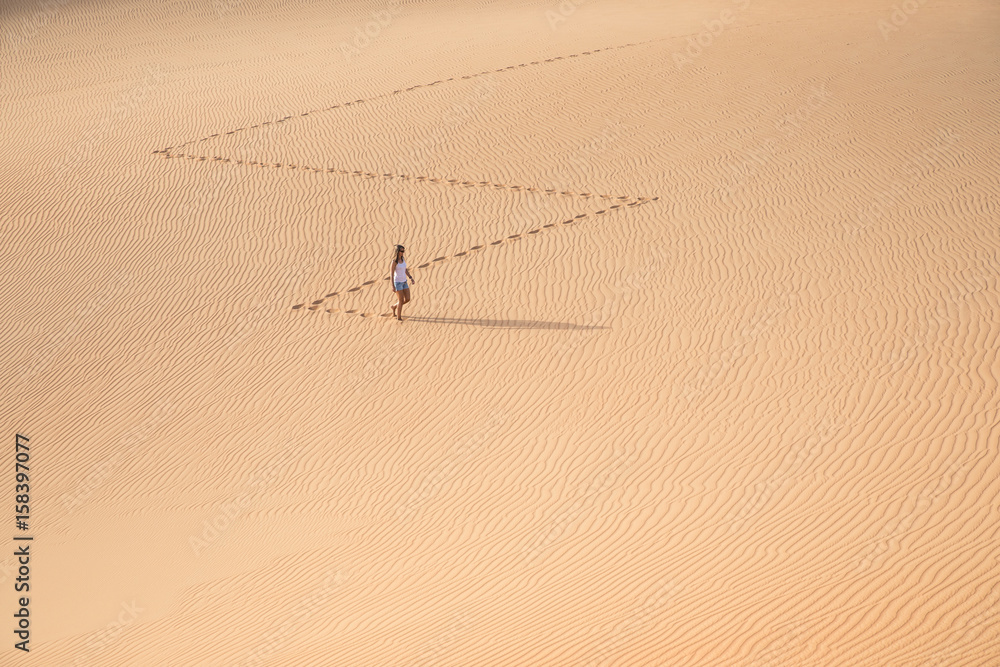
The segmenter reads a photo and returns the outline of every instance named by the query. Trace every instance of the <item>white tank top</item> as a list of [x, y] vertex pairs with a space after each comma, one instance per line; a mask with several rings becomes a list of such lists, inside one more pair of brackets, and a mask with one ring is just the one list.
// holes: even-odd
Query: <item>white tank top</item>
[[405, 260], [396, 264], [394, 279], [394, 282], [401, 283], [406, 282], [407, 278], [406, 273], [406, 265]]

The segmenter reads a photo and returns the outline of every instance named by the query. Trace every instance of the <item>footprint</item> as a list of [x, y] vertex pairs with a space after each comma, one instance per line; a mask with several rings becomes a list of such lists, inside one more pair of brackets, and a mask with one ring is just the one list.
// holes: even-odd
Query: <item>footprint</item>
[[447, 182], [453, 184], [458, 183], [458, 180], [456, 179], [448, 179]]
[[538, 229], [534, 229], [527, 232], [529, 234], [536, 234], [540, 232], [542, 230]]
[[454, 255], [454, 257], [458, 257], [467, 255], [467, 252], [463, 251], [464, 252], [459, 252]]
[[425, 268], [429, 266], [431, 264], [429, 263], [425, 263], [420, 265], [416, 268]]
[[353, 314], [357, 312], [356, 308], [351, 310], [345, 310], [344, 312], [349, 314]]
[[520, 239], [522, 235], [518, 234], [514, 234], [509, 236], [508, 235], [507, 239]]
[[587, 217], [587, 214], [581, 214], [574, 217], [577, 219], [582, 219]]
[[313, 311], [317, 310], [318, 306], [310, 306], [308, 309], [308, 310]]
[[328, 298], [337, 296], [339, 294], [338, 292], [334, 292], [334, 293], [327, 294], [324, 298]]
[[621, 196], [617, 199], [624, 201], [630, 199], [630, 197], [626, 196]]
[[566, 225], [575, 223], [575, 219], [570, 219], [572, 220], [567, 220], [562, 222], [562, 224]]
[[324, 299], [320, 299], [313, 302], [312, 301], [312, 305], [318, 305], [323, 303], [324, 301]]
[[356, 288], [351, 288], [345, 291], [349, 292], [348, 293], [360, 291], [361, 288], [359, 287], [354, 287]]
[[296, 304], [298, 305], [293, 305], [292, 308], [293, 310], [297, 309], [301, 309], [304, 305], [305, 304]]
[[658, 196], [652, 198], [652, 201], [659, 201], [660, 197]]
[[527, 191], [532, 192], [537, 192], [538, 190], [538, 189], [533, 187], [529, 187], [528, 189], [527, 187]]
[[595, 213], [598, 215], [600, 215], [606, 213], [606, 210], [600, 210]]
[[542, 226], [544, 227], [542, 228], [550, 228], [555, 226], [557, 224], [555, 223], [550, 223]]
[[335, 313], [340, 312], [339, 309], [335, 308], [331, 308], [333, 309], [327, 309], [326, 312], [331, 313]]
[[375, 281], [374, 280], [370, 280], [368, 281], [363, 283], [362, 285], [365, 286], [371, 285], [375, 283]]
[[499, 241], [492, 242], [490, 245], [494, 246], [499, 245], [503, 243], [503, 240], [497, 240]]
[[566, 196], [570, 196], [574, 195], [574, 193], [569, 191], [562, 191], [561, 194]]
[[620, 205], [616, 204], [611, 206], [610, 209], [616, 209], [620, 208]]
[[447, 258], [445, 256], [441, 256], [441, 257], [436, 258], [431, 262], [436, 262], [443, 261]]
[[481, 249], [485, 246], [480, 245], [476, 245], [469, 249], [472, 250], [476, 250]]
[[585, 198], [589, 198], [592, 196], [591, 193], [587, 192], [583, 192], [585, 193], [580, 193], [580, 196]]

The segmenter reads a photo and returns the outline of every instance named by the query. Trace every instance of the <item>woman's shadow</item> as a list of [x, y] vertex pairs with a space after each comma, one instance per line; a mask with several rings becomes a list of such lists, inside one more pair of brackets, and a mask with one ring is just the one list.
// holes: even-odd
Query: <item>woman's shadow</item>
[[584, 325], [562, 322], [558, 322], [527, 320], [500, 320], [465, 318], [405, 316], [404, 321], [431, 323], [450, 324], [477, 326], [485, 328], [512, 329], [572, 330], [584, 331], [601, 330], [608, 328], [602, 326]]

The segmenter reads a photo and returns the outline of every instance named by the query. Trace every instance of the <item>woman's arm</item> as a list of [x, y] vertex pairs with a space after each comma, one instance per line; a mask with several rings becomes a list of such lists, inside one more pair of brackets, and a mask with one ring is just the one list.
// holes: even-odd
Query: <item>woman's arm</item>
[[395, 285], [394, 281], [395, 273], [395, 268], [397, 263], [394, 259], [391, 263], [390, 268], [389, 279], [390, 289], [395, 293]]
[[405, 272], [410, 281], [411, 282], [415, 283], [415, 281], [412, 276], [412, 275], [407, 267], [405, 270]]

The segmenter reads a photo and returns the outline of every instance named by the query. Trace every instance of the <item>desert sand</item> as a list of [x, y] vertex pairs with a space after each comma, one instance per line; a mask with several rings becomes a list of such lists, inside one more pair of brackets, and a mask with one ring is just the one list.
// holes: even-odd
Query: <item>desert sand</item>
[[[2, 524], [2, 665], [671, 665], [1000, 665], [998, 536], [1000, 181], [1000, 7], [994, 2], [720, 0], [716, 2], [613, 0], [364, 3], [218, 0], [214, 2], [6, 1], [0, 11], [2, 286]], [[14, 536], [30, 536], [30, 653], [15, 649], [17, 563]], [[389, 318], [388, 270], [393, 244], [404, 243], [415, 282], [403, 323]], [[30, 438], [30, 517], [26, 531], [15, 528], [15, 434]]]

